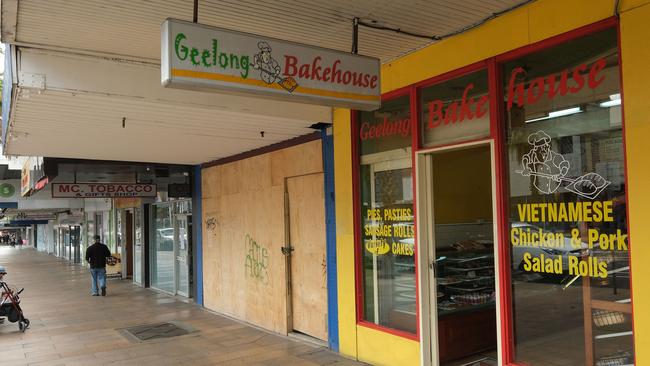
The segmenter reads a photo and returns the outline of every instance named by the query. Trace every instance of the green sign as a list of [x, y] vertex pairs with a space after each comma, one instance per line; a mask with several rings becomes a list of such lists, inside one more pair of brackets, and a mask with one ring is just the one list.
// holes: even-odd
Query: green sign
[[13, 196], [14, 196], [16, 190], [14, 186], [12, 184], [6, 183], [0, 183], [0, 197], [3, 198], [9, 198]]

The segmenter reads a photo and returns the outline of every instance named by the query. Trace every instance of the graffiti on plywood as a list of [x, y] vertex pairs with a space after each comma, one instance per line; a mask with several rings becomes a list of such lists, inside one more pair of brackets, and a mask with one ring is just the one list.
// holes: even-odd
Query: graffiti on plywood
[[205, 225], [207, 232], [211, 234], [212, 237], [216, 238], [217, 234], [217, 221], [216, 217], [212, 216], [208, 216], [205, 221]]
[[268, 249], [260, 245], [249, 235], [246, 235], [245, 240], [245, 272], [247, 277], [252, 278], [266, 286], [269, 282], [268, 268], [269, 260]]
[[325, 289], [327, 288], [327, 261], [325, 255], [323, 255], [322, 264], [321, 262], [322, 272], [322, 288]]
[[206, 220], [206, 227], [208, 231], [215, 231], [216, 229], [216, 224], [217, 222], [215, 217], [208, 217]]

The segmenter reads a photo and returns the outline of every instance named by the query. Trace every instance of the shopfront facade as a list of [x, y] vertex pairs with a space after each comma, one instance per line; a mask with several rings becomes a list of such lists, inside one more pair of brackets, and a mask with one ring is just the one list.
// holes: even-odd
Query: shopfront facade
[[650, 19], [650, 5], [647, 1], [621, 2], [620, 17], [613, 17], [613, 3], [577, 1], [569, 4], [539, 0], [464, 33], [382, 66], [382, 108], [372, 112], [334, 110], [339, 327], [341, 352], [367, 362], [382, 365], [452, 365], [478, 362], [482, 364], [544, 365], [560, 363], [569, 365], [644, 364], [648, 323], [637, 309], [645, 304], [639, 265], [647, 253], [633, 244], [648, 236], [642, 224], [643, 180], [641, 132], [649, 130], [641, 112], [648, 109], [644, 92], [636, 86], [648, 56], [641, 39], [643, 19]]

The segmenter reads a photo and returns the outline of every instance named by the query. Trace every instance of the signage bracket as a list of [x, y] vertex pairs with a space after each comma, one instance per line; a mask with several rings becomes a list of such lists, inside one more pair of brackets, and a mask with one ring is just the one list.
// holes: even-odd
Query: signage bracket
[[352, 48], [351, 53], [356, 55], [357, 53], [358, 55], [358, 36], [359, 18], [354, 16], [353, 21], [353, 25], [352, 44]]

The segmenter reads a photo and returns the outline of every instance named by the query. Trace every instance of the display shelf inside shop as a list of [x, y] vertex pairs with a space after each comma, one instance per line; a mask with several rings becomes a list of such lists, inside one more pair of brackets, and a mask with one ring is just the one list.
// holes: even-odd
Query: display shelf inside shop
[[[598, 366], [615, 366], [631, 364], [634, 358], [633, 353], [628, 351], [618, 354], [596, 358], [596, 352], [601, 344], [610, 342], [619, 339], [633, 336], [631, 327], [632, 305], [628, 298], [613, 300], [621, 289], [612, 288], [588, 277], [582, 278], [584, 315], [589, 321], [585, 321], [585, 356], [587, 364], [594, 364]], [[608, 273], [629, 278], [629, 266], [621, 266]], [[612, 291], [607, 300], [602, 299], [597, 297], [604, 295], [602, 291], [608, 289]], [[612, 282], [610, 286], [617, 283]]]
[[495, 301], [493, 300], [487, 303], [481, 304], [469, 305], [465, 305], [452, 302], [448, 302], [438, 303], [438, 316], [444, 316], [459, 313], [464, 313], [480, 311], [488, 309], [495, 310]]
[[595, 366], [634, 366], [634, 359], [632, 351], [619, 351], [619, 352], [601, 357], [596, 361]]
[[439, 316], [460, 312], [472, 311], [489, 308], [494, 308], [494, 258], [492, 252], [487, 250], [463, 251], [445, 251], [439, 255], [436, 261], [437, 272], [438, 310]]

